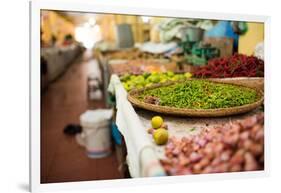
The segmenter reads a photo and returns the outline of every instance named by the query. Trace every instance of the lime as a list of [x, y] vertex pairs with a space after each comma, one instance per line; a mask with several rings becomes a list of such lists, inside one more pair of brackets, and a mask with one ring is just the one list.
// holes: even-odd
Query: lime
[[173, 77], [174, 76], [174, 72], [170, 71], [168, 71], [167, 74], [169, 77]]
[[160, 128], [163, 123], [164, 122], [162, 117], [158, 116], [154, 116], [151, 121], [151, 124], [154, 129]]
[[153, 138], [156, 144], [158, 145], [162, 145], [167, 143], [168, 139], [168, 132], [167, 130], [163, 128], [158, 128], [160, 129], [155, 130], [153, 134]]
[[129, 87], [128, 83], [122, 83], [126, 91], [127, 89], [127, 91], [130, 90], [130, 85]]
[[148, 87], [154, 84], [151, 83], [148, 83], [144, 86]]
[[151, 81], [154, 83], [158, 83], [160, 80], [160, 79], [159, 75], [151, 75], [153, 76], [149, 76], [151, 77]]
[[193, 75], [189, 72], [187, 72], [183, 75], [187, 78], [191, 78], [192, 76]]

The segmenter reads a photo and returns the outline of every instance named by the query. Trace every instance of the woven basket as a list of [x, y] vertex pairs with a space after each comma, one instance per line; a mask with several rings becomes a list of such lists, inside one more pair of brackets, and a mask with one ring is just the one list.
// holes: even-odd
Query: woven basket
[[[258, 96], [258, 100], [257, 101], [253, 103], [240, 106], [227, 108], [207, 109], [198, 109], [178, 108], [158, 105], [146, 103], [136, 98], [136, 94], [137, 95], [145, 90], [148, 90], [160, 87], [167, 86], [180, 82], [166, 82], [168, 83], [156, 84], [152, 85], [152, 86], [140, 89], [132, 90], [128, 95], [128, 100], [135, 106], [144, 109], [160, 113], [180, 116], [199, 117], [219, 117], [239, 114], [248, 112], [255, 109], [260, 106], [263, 102], [264, 98], [263, 96], [263, 92], [259, 89], [258, 89], [247, 87], [248, 88], [252, 89], [256, 91]], [[235, 84], [231, 84], [241, 87], [246, 87], [246, 86], [239, 85]], [[232, 83], [228, 83], [220, 82], [220, 83], [225, 84], [230, 84]], [[214, 81], [208, 80], [209, 81], [218, 83], [218, 81]]]
[[263, 91], [264, 89], [264, 78], [262, 77], [234, 77], [232, 78], [210, 78], [206, 79], [209, 80], [222, 83], [228, 83], [238, 85], [244, 86], [257, 89]]

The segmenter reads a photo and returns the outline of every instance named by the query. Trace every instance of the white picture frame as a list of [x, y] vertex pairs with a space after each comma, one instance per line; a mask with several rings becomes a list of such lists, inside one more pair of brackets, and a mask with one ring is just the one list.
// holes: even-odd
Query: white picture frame
[[[81, 189], [98, 188], [121, 186], [127, 186], [142, 185], [164, 183], [176, 183], [192, 181], [202, 181], [249, 178], [252, 177], [261, 177], [268, 176], [270, 171], [270, 116], [270, 99], [268, 95], [270, 88], [270, 18], [267, 16], [215, 13], [198, 12], [183, 10], [170, 10], [147, 8], [108, 6], [98, 4], [96, 0], [78, 1], [54, 1], [40, 0], [40, 1], [30, 1], [30, 190], [34, 192]], [[40, 97], [40, 15], [40, 10], [49, 10], [72, 11], [82, 12], [103, 13], [109, 13], [126, 14], [150, 16], [160, 16], [186, 18], [214, 19], [221, 20], [231, 20], [257, 22], [263, 22], [265, 26], [265, 36], [264, 40], [265, 48], [265, 96], [265, 171], [244, 172], [233, 173], [211, 174], [180, 176], [159, 177], [147, 178], [127, 179], [109, 180], [93, 181], [75, 182], [59, 183], [41, 184], [40, 180]]]

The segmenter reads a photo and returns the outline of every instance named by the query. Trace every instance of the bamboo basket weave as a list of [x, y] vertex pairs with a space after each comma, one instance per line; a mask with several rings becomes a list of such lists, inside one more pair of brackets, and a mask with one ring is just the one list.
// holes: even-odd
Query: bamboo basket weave
[[224, 116], [235, 115], [248, 112], [253, 110], [257, 108], [262, 104], [264, 99], [263, 95], [263, 91], [261, 89], [253, 88], [246, 86], [236, 84], [220, 82], [220, 81], [207, 80], [207, 81], [224, 84], [231, 84], [240, 87], [246, 87], [255, 90], [258, 96], [258, 100], [255, 102], [248, 104], [240, 106], [227, 108], [207, 109], [199, 109], [179, 108], [171, 107], [152, 104], [146, 103], [137, 99], [137, 95], [145, 90], [148, 90], [160, 87], [167, 86], [178, 83], [180, 82], [171, 82], [156, 84], [152, 85], [152, 86], [140, 89], [136, 89], [129, 92], [128, 96], [128, 100], [135, 106], [144, 109], [160, 113], [174, 115], [178, 116], [201, 117], [220, 117]]

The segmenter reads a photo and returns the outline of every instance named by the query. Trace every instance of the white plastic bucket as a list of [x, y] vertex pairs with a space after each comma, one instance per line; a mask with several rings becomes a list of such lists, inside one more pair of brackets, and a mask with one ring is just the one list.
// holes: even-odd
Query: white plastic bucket
[[111, 141], [110, 122], [112, 117], [113, 111], [112, 109], [99, 109], [97, 110], [89, 110], [84, 113], [80, 116], [80, 123], [83, 128], [83, 129], [82, 133], [78, 136], [78, 141], [81, 145], [85, 146], [87, 153], [88, 156], [92, 158], [100, 158], [105, 157], [111, 154]]

